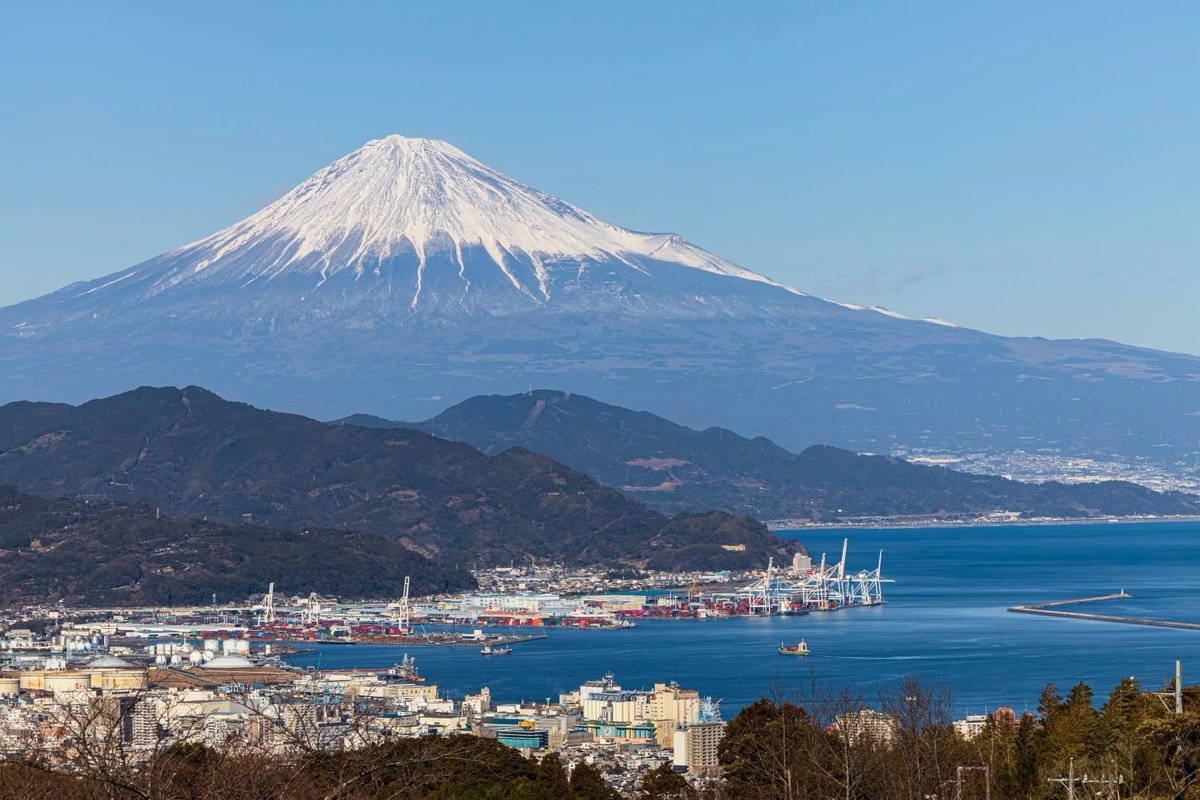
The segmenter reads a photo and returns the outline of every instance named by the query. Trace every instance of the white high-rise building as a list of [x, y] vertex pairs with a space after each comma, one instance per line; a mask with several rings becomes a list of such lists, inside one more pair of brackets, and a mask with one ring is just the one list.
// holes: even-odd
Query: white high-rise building
[[691, 773], [706, 774], [714, 772], [718, 769], [718, 746], [724, 734], [725, 722], [715, 722], [697, 722], [680, 727], [674, 734], [674, 747], [673, 762], [675, 766], [688, 768]]

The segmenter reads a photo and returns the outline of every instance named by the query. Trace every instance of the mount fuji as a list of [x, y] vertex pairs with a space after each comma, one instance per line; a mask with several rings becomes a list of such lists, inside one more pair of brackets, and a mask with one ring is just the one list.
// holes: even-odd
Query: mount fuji
[[672, 234], [644, 233], [618, 226], [497, 172], [446, 142], [388, 135], [332, 163], [262, 210], [212, 235], [110, 275], [0, 310], [0, 401], [29, 398], [77, 401], [146, 384], [201, 384], [238, 400], [330, 418], [362, 411], [392, 418], [423, 418], [469, 396], [547, 386], [646, 408], [694, 426], [719, 424], [795, 447], [821, 442], [863, 451], [1044, 452], [1154, 464], [1175, 473], [1196, 465], [1200, 425], [1200, 358], [1130, 347], [1107, 341], [1000, 337], [934, 320], [909, 320], [889, 311], [821, 300], [742, 267]]

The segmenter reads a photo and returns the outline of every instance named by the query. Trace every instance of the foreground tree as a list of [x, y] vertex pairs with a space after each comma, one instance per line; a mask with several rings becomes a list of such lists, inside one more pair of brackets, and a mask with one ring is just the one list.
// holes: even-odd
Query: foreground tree
[[670, 764], [666, 763], [648, 772], [641, 781], [641, 793], [638, 800], [695, 800], [698, 795], [683, 776], [673, 771]]
[[620, 794], [606, 785], [600, 772], [588, 764], [576, 764], [571, 772], [569, 785], [571, 797], [581, 800], [620, 800]]

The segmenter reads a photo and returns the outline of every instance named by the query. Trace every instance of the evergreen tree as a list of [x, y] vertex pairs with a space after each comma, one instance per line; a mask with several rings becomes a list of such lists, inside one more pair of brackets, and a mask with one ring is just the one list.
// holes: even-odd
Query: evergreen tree
[[1043, 722], [1049, 722], [1061, 709], [1063, 704], [1061, 696], [1055, 684], [1051, 682], [1047, 684], [1040, 697], [1038, 707], [1038, 713]]
[[673, 771], [670, 764], [664, 763], [657, 768], [647, 773], [641, 783], [641, 789], [640, 800], [695, 800], [698, 796], [696, 790], [691, 787], [683, 776]]
[[560, 757], [557, 753], [549, 753], [543, 757], [537, 768], [535, 781], [542, 796], [554, 800], [570, 797], [570, 789], [568, 779]]
[[570, 776], [570, 796], [578, 800], [620, 800], [620, 794], [606, 785], [600, 772], [590, 765], [581, 763], [574, 766]]
[[1041, 786], [1039, 771], [1039, 745], [1035, 719], [1027, 713], [1022, 715], [1018, 725], [1014, 743], [1014, 766], [1012, 788], [1012, 797], [1016, 800], [1032, 799], [1040, 796]]

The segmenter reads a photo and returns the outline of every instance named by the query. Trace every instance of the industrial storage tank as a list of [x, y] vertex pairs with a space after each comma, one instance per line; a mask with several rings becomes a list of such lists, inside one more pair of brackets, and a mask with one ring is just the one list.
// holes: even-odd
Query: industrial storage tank
[[220, 642], [214, 638], [211, 638], [204, 640], [203, 649], [207, 651], [216, 652], [220, 649]]
[[19, 693], [20, 683], [20, 679], [16, 677], [0, 677], [0, 697], [14, 697]]
[[115, 670], [101, 672], [92, 675], [92, 687], [108, 690], [127, 689], [137, 689], [144, 688], [146, 684], [146, 672], [140, 669], [134, 668], [133, 669]]
[[92, 680], [90, 675], [78, 673], [49, 673], [43, 675], [41, 688], [47, 691], [56, 693], [66, 691], [72, 691], [80, 689], [89, 689], [92, 685]]

